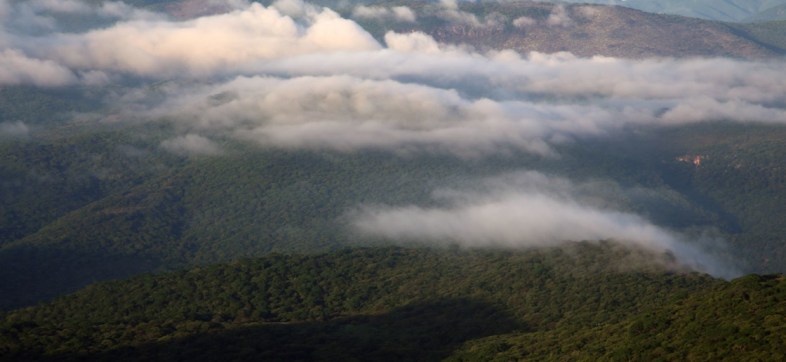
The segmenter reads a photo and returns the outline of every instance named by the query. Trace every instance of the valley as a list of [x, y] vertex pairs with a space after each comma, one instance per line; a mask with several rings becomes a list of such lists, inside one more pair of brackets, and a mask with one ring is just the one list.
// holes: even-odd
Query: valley
[[783, 21], [741, 22], [778, 13], [778, 2], [693, 4], [691, 10], [663, 0], [659, 11], [631, 1], [630, 7], [583, 4], [485, 1], [263, 2], [196, 0], [174, 1], [0, 1], [0, 360], [453, 360], [781, 360], [786, 353], [784, 273], [786, 266], [786, 75], [783, 71], [786, 40]]

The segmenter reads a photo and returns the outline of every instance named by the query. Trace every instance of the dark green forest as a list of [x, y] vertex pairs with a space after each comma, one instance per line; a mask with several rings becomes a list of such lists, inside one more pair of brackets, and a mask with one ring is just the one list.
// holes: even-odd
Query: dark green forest
[[146, 275], [123, 281], [100, 283], [47, 304], [6, 313], [0, 326], [0, 350], [7, 360], [152, 360], [193, 359], [286, 360], [436, 360], [492, 360], [564, 358], [588, 360], [712, 360], [769, 359], [786, 354], [783, 330], [786, 282], [782, 276], [748, 276], [729, 283], [686, 271], [668, 271], [671, 257], [626, 249], [610, 242], [594, 243], [582, 242], [569, 247], [521, 252], [484, 250], [375, 248], [351, 249], [316, 255], [278, 255], [157, 275]]
[[[710, 229], [731, 244], [726, 252], [747, 272], [770, 273], [786, 269], [786, 249], [782, 248], [786, 228], [785, 175], [781, 164], [786, 155], [786, 128], [722, 123], [646, 130], [637, 134], [621, 134], [609, 140], [579, 140], [561, 147], [559, 160], [520, 153], [466, 160], [447, 155], [399, 155], [382, 152], [345, 153], [254, 149], [227, 141], [231, 151], [223, 156], [181, 157], [156, 148], [157, 143], [167, 135], [167, 125], [149, 124], [84, 128], [74, 125], [53, 128], [32, 139], [0, 141], [0, 172], [3, 176], [0, 236], [0, 289], [4, 308], [20, 306], [75, 290], [95, 281], [129, 276], [142, 272], [171, 270], [190, 265], [214, 263], [275, 252], [320, 252], [351, 245], [385, 242], [358, 238], [342, 220], [345, 213], [362, 204], [414, 204], [427, 206], [434, 202], [429, 198], [434, 189], [522, 170], [535, 170], [580, 181], [614, 180], [618, 187], [647, 190], [633, 195], [610, 195], [619, 208], [640, 214], [661, 225], [688, 233]], [[705, 157], [700, 167], [677, 159], [685, 154]]]
[[[59, 4], [18, 0], [0, 2], [0, 62], [14, 69], [0, 69], [0, 361], [218, 361], [434, 361], [777, 361], [786, 360], [786, 109], [779, 82], [733, 71], [733, 66], [772, 73], [786, 51], [785, 22], [732, 24], [621, 9], [526, 2], [315, 1], [336, 8], [335, 13], [286, 2], [273, 14], [221, 2], [130, 0], [139, 13], [119, 14], [131, 8], [99, 0]], [[143, 34], [146, 26], [162, 31], [193, 26], [202, 37], [228, 24], [192, 18], [233, 10], [235, 15], [279, 19], [285, 44], [334, 26], [374, 43], [359, 53], [307, 41], [301, 50], [232, 63], [249, 49], [200, 63], [177, 40], [171, 55], [151, 46], [149, 64], [79, 57], [97, 43], [115, 23]], [[614, 236], [565, 237], [557, 230], [516, 229], [512, 242], [494, 233], [496, 209], [485, 214], [475, 239], [442, 232], [476, 220], [461, 216], [421, 228], [438, 231], [409, 234], [403, 217], [392, 234], [363, 232], [356, 223], [360, 216], [390, 210], [459, 213], [468, 205], [483, 209], [487, 197], [526, 203], [555, 200], [557, 213], [578, 210], [594, 225], [571, 224], [543, 210], [557, 228], [607, 235], [595, 225], [604, 222]], [[351, 138], [320, 139], [310, 128], [365, 138], [402, 136], [405, 141], [341, 146]], [[402, 110], [375, 106], [404, 90], [413, 92]], [[585, 69], [620, 71], [599, 89], [571, 82], [606, 81]], [[446, 69], [469, 70], [478, 65], [495, 68], [457, 76], [435, 72], [444, 58]], [[352, 62], [367, 58], [397, 69], [351, 69]], [[388, 31], [420, 35], [396, 46], [385, 43]], [[209, 153], [176, 145], [190, 136], [212, 147]], [[511, 64], [534, 68], [511, 79], [505, 79]], [[29, 69], [69, 75], [61, 84]], [[394, 6], [407, 6], [418, 19], [402, 20]], [[497, 134], [475, 141], [473, 133], [499, 126]], [[202, 117], [186, 107], [234, 114]], [[540, 214], [524, 206], [513, 223]], [[292, 144], [285, 142], [290, 127], [304, 133]], [[443, 110], [432, 129], [430, 109]], [[354, 5], [375, 5], [360, 17]], [[307, 89], [316, 78], [325, 89]], [[304, 103], [278, 109], [276, 102]], [[310, 28], [321, 20], [328, 28]]]

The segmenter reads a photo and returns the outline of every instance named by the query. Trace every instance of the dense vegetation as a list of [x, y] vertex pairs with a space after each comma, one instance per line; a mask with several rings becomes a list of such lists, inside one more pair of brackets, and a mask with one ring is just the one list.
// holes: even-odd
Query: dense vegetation
[[[281, 358], [290, 353], [303, 353], [303, 345], [327, 339], [327, 343], [312, 348], [325, 348], [331, 353], [348, 353], [332, 346], [362, 335], [370, 351], [393, 358], [398, 353], [412, 357], [442, 357], [460, 342], [484, 336], [519, 331], [549, 330], [566, 324], [593, 325], [621, 321], [639, 309], [664, 303], [717, 283], [702, 275], [667, 273], [662, 267], [670, 263], [669, 256], [652, 256], [606, 243], [599, 245], [577, 244], [571, 248], [524, 252], [442, 250], [385, 248], [349, 250], [314, 256], [278, 255], [160, 275], [148, 275], [125, 281], [98, 284], [49, 304], [8, 313], [3, 320], [3, 354], [15, 358], [34, 358], [40, 354], [55, 357], [114, 352], [118, 357], [128, 353], [165, 353], [158, 349], [179, 348], [199, 340], [208, 352], [222, 347], [207, 341], [215, 337], [222, 341], [229, 335], [243, 335], [231, 353], [246, 351], [249, 340], [264, 341], [257, 348]], [[140, 351], [116, 348], [145, 345]], [[307, 341], [295, 337], [303, 333]]]
[[536, 333], [521, 333], [490, 337], [467, 343], [449, 359], [456, 361], [489, 360], [502, 361], [526, 359], [538, 360], [544, 357], [588, 361], [605, 360], [692, 361], [735, 361], [744, 360], [779, 361], [786, 358], [786, 332], [784, 328], [786, 305], [786, 279], [781, 275], [765, 276], [752, 275], [699, 291], [681, 300], [644, 311], [624, 321], [579, 329], [569, 327]]
[[773, 356], [783, 351], [786, 280], [782, 277], [747, 277], [728, 283], [697, 274], [666, 271], [671, 258], [621, 248], [610, 243], [579, 243], [567, 248], [524, 252], [410, 249], [389, 248], [353, 249], [312, 256], [278, 255], [160, 275], [148, 275], [121, 282], [100, 283], [48, 304], [7, 313], [2, 319], [0, 351], [8, 359], [185, 359], [210, 360], [219, 356], [230, 359], [387, 359], [436, 359], [450, 357], [456, 360], [540, 358], [560, 356], [590, 359], [704, 359]]
[[[633, 214], [691, 240], [714, 240], [719, 259], [736, 261], [732, 268], [748, 273], [782, 273], [786, 268], [786, 126], [714, 122], [668, 127], [633, 126], [596, 136], [554, 142], [555, 157], [541, 156], [506, 148], [478, 157], [419, 150], [349, 152], [265, 147], [229, 136], [210, 135], [223, 152], [208, 155], [167, 148], [164, 142], [187, 131], [182, 123], [136, 115], [115, 101], [132, 93], [153, 104], [169, 81], [157, 83], [119, 74], [110, 85], [42, 88], [6, 85], [0, 86], [0, 360], [456, 360], [786, 360], [786, 278], [752, 275], [729, 282], [687, 271], [671, 253], [660, 255], [624, 248], [611, 241], [567, 241], [564, 248], [490, 250], [430, 249], [415, 241], [403, 249], [401, 240], [381, 240], [354, 232], [350, 225], [352, 212], [370, 205], [444, 207], [443, 190], [480, 194], [494, 188], [483, 183], [531, 169], [569, 184], [578, 204]], [[549, 51], [568, 50], [578, 55], [773, 57], [786, 52], [785, 23], [727, 24], [606, 7], [598, 21], [577, 15], [578, 7], [566, 6], [574, 22], [560, 32], [540, 25], [520, 29], [497, 17], [521, 17], [542, 25], [555, 15], [552, 4], [492, 2], [461, 3], [461, 10], [471, 12], [488, 25], [478, 28], [453, 22], [432, 3], [406, 1], [368, 1], [387, 6], [406, 4], [418, 12], [418, 24], [386, 19], [355, 19], [381, 41], [386, 31], [423, 31], [443, 42], [466, 42], [479, 48]], [[111, 24], [114, 18], [86, 19], [80, 14], [52, 14], [64, 32], [81, 32]], [[174, 10], [170, 0], [134, 0], [127, 2], [153, 10]], [[348, 6], [337, 10], [350, 19], [354, 15]]]
[[[581, 139], [560, 146], [558, 158], [543, 158], [515, 151], [479, 159], [460, 159], [449, 155], [431, 154], [351, 153], [262, 149], [228, 140], [220, 146], [229, 152], [217, 157], [192, 157], [170, 154], [160, 147], [162, 141], [178, 133], [170, 122], [113, 122], [113, 110], [106, 95], [123, 94], [127, 87], [141, 86], [155, 96], [157, 84], [144, 85], [136, 79], [100, 87], [39, 88], [27, 86], [0, 87], [0, 125], [23, 123], [30, 131], [0, 137], [0, 309], [19, 307], [67, 293], [97, 281], [261, 255], [272, 252], [325, 251], [360, 242], [347, 230], [343, 217], [348, 210], [364, 204], [416, 204], [428, 207], [433, 189], [521, 170], [537, 170], [580, 182], [590, 180], [615, 181], [621, 188], [643, 190], [635, 195], [609, 193], [616, 209], [634, 212], [670, 229], [695, 234], [710, 230], [734, 244], [727, 252], [748, 266], [744, 271], [764, 273], [786, 271], [786, 248], [782, 247], [786, 230], [785, 179], [782, 161], [786, 155], [786, 129], [776, 126], [717, 124], [625, 132], [602, 139]], [[551, 4], [519, 5], [487, 4], [463, 4], [463, 9], [483, 16], [498, 13], [543, 19], [549, 16]], [[732, 26], [736, 32], [774, 49], [782, 46], [782, 22]], [[391, 29], [405, 31], [414, 24], [361, 21], [376, 37]], [[444, 30], [445, 19], [425, 17], [417, 25], [430, 34]], [[170, 1], [145, 0], [128, 3], [162, 10]], [[700, 168], [675, 159], [685, 155], [706, 157]], [[428, 6], [418, 2], [405, 2], [416, 10]]]
[[[517, 153], [477, 159], [461, 159], [447, 155], [398, 155], [381, 152], [343, 153], [257, 149], [228, 142], [227, 149], [236, 149], [218, 157], [179, 157], [156, 147], [172, 131], [160, 125], [81, 127], [67, 123], [28, 139], [0, 141], [0, 174], [4, 175], [0, 193], [4, 201], [0, 208], [0, 290], [2, 308], [17, 307], [70, 292], [95, 281], [127, 277], [141, 272], [169, 270], [189, 265], [218, 262], [273, 252], [324, 251], [359, 242], [342, 221], [345, 213], [361, 204], [430, 204], [432, 191], [514, 171], [532, 169], [577, 180], [615, 180], [621, 189], [639, 190], [602, 195], [618, 209], [636, 212], [661, 225], [688, 233], [713, 228], [733, 245], [727, 252], [749, 266], [745, 271], [767, 273], [786, 269], [786, 250], [782, 249], [786, 211], [784, 174], [781, 164], [786, 154], [786, 130], [781, 127], [714, 123], [611, 136], [609, 140], [579, 140], [561, 147], [559, 160]], [[676, 160], [682, 155], [699, 155], [705, 158], [700, 166]]]

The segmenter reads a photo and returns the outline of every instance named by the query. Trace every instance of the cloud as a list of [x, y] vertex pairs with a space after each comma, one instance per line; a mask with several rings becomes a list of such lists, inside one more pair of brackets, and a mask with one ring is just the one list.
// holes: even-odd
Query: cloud
[[602, 133], [615, 126], [605, 124], [624, 115], [625, 110], [610, 111], [594, 105], [576, 106], [552, 105], [518, 101], [499, 102], [488, 99], [465, 98], [458, 91], [389, 80], [373, 80], [347, 76], [282, 78], [260, 77], [241, 77], [219, 85], [199, 88], [191, 86], [187, 94], [174, 87], [166, 101], [150, 111], [149, 117], [171, 119], [197, 129], [223, 132], [270, 147], [319, 149], [323, 148], [346, 151], [368, 148], [377, 148], [401, 151], [417, 150], [446, 152], [468, 157], [499, 152], [505, 149], [518, 149], [541, 154], [552, 153], [548, 143], [558, 135], [562, 137]]
[[[635, 214], [587, 205], [577, 200], [572, 194], [581, 194], [580, 187], [564, 179], [554, 178], [533, 172], [519, 174], [512, 185], [492, 187], [482, 191], [464, 190], [447, 190], [436, 194], [438, 206], [365, 206], [349, 214], [354, 230], [362, 235], [381, 237], [392, 240], [461, 245], [468, 247], [502, 247], [525, 248], [557, 246], [577, 241], [613, 240], [623, 244], [658, 252], [671, 252], [686, 266], [718, 276], [729, 278], [739, 275], [737, 271], [720, 262], [696, 244], [686, 242], [683, 236], [657, 226]], [[497, 181], [481, 183], [485, 188], [501, 182]]]
[[385, 42], [388, 48], [389, 49], [404, 53], [427, 53], [438, 54], [443, 52], [444, 46], [440, 44], [431, 37], [424, 33], [418, 31], [407, 34], [403, 34], [391, 32], [386, 33], [384, 37]]
[[410, 8], [405, 6], [395, 6], [391, 8], [395, 18], [400, 21], [409, 22], [416, 22], [416, 15], [414, 11]]
[[414, 12], [411, 8], [404, 6], [387, 7], [381, 6], [371, 6], [359, 5], [352, 10], [352, 15], [355, 18], [385, 20], [392, 20], [402, 22], [416, 22], [416, 16]]
[[[350, 55], [344, 54], [323, 54], [292, 57], [285, 62], [273, 61], [265, 64], [259, 71], [295, 75], [318, 75], [345, 74], [362, 77], [385, 78], [406, 77], [411, 80], [434, 84], [438, 80], [439, 86], [459, 89], [483, 87], [488, 96], [495, 96], [495, 90], [503, 91], [508, 96], [525, 98], [534, 94], [549, 95], [563, 98], [637, 100], [677, 100], [705, 96], [721, 101], [741, 101], [777, 105], [784, 100], [783, 92], [786, 88], [783, 81], [786, 76], [781, 71], [782, 61], [763, 62], [722, 59], [662, 59], [632, 60], [598, 56], [589, 58], [580, 58], [566, 52], [551, 54], [533, 52], [523, 56], [511, 51], [503, 51], [480, 54], [437, 43], [434, 39], [422, 33], [415, 32], [407, 34], [388, 33], [385, 37], [389, 49], [407, 53], [405, 57], [396, 52], [381, 50]], [[423, 44], [423, 46], [409, 47], [401, 44]]]
[[43, 15], [38, 13], [26, 3], [23, 2], [13, 3], [9, 1], [2, 1], [0, 4], [0, 19], [2, 19], [2, 23], [0, 23], [0, 31], [4, 32], [12, 30], [19, 32], [29, 33], [44, 32], [56, 29], [56, 20], [52, 17], [48, 15]]
[[30, 131], [27, 125], [19, 120], [15, 122], [0, 122], [0, 139], [5, 138], [25, 138], [29, 136]]
[[18, 46], [26, 52], [40, 58], [49, 58], [72, 69], [112, 71], [151, 77], [190, 76], [207, 76], [249, 67], [255, 63], [270, 59], [289, 57], [301, 54], [325, 52], [347, 52], [379, 49], [380, 45], [364, 30], [352, 21], [344, 19], [329, 9], [307, 14], [305, 18], [296, 21], [273, 8], [267, 8], [255, 3], [245, 9], [183, 21], [155, 20], [137, 20], [120, 22], [111, 27], [77, 34], [53, 34], [44, 38], [31, 38]]
[[433, 12], [434, 15], [447, 21], [454, 23], [466, 25], [474, 27], [483, 27], [484, 25], [475, 14], [474, 14], [460, 10], [457, 0], [440, 0], [436, 11]]
[[564, 5], [560, 4], [553, 7], [551, 12], [546, 21], [546, 24], [553, 26], [569, 26], [573, 24], [573, 21], [569, 15], [567, 9]]
[[715, 120], [726, 120], [747, 121], [765, 123], [783, 124], [786, 119], [786, 110], [777, 108], [771, 108], [758, 104], [753, 104], [748, 102], [735, 100], [721, 101], [708, 97], [697, 97], [681, 103], [665, 112], [661, 117], [666, 123], [679, 124]]
[[513, 20], [512, 23], [515, 27], [520, 28], [525, 28], [529, 26], [532, 26], [536, 24], [536, 20], [530, 17], [525, 16], [521, 16]]
[[161, 147], [173, 153], [184, 155], [217, 155], [222, 153], [221, 149], [212, 141], [202, 136], [194, 134], [188, 134], [186, 135], [163, 141]]
[[[160, 148], [183, 155], [217, 155], [223, 152], [213, 139], [231, 139], [271, 148], [335, 150], [343, 153], [374, 148], [396, 153], [435, 152], [465, 157], [481, 157], [517, 150], [545, 156], [556, 155], [555, 146], [582, 137], [601, 137], [641, 126], [664, 126], [716, 120], [786, 124], [786, 77], [783, 60], [753, 61], [708, 58], [631, 60], [599, 56], [583, 58], [564, 52], [519, 54], [509, 50], [478, 52], [464, 46], [442, 44], [423, 32], [385, 33], [383, 45], [356, 23], [331, 10], [297, 0], [279, 0], [267, 7], [239, 0], [224, 2], [210, 0], [206, 13], [200, 13], [193, 1], [182, 2], [168, 14], [148, 12], [120, 2], [85, 3], [76, 1], [33, 0], [25, 2], [0, 2], [0, 85], [95, 86], [132, 78], [139, 87], [119, 88], [103, 99], [112, 116], [92, 118], [131, 119], [176, 123], [179, 134], [159, 144]], [[684, 237], [655, 225], [636, 214], [598, 202], [597, 194], [584, 192], [586, 185], [543, 176], [529, 176], [486, 187], [488, 191], [444, 190], [436, 193], [436, 206], [367, 207], [357, 220], [360, 231], [395, 238], [435, 238], [470, 245], [532, 246], [584, 239], [614, 239], [657, 250], [670, 250], [703, 271], [714, 268], [697, 248], [683, 242]], [[420, 14], [474, 27], [500, 24], [500, 14], [488, 14], [483, 22], [451, 0], [424, 7]], [[89, 14], [113, 19], [93, 29], [77, 32], [59, 31], [58, 15]], [[355, 6], [354, 17], [382, 17], [404, 21], [416, 20], [413, 10], [405, 7]], [[551, 26], [567, 26], [572, 21], [565, 7], [556, 6], [546, 21]], [[0, 124], [0, 133], [25, 136], [28, 127], [20, 122]], [[534, 26], [535, 20], [521, 16], [512, 23], [519, 27]], [[580, 11], [577, 16], [593, 16], [592, 11]]]
[[[565, 52], [520, 54], [507, 50], [480, 53], [461, 46], [441, 44], [422, 32], [386, 33], [382, 45], [356, 23], [330, 10], [296, 0], [279, 0], [269, 7], [236, 1], [228, 13], [207, 15], [188, 20], [174, 20], [162, 15], [154, 18], [119, 21], [107, 27], [79, 33], [55, 33], [30, 37], [7, 33], [0, 55], [0, 84], [30, 84], [44, 86], [108, 84], [128, 76], [170, 81], [153, 89], [142, 87], [107, 103], [122, 116], [176, 121], [186, 132], [232, 137], [268, 147], [346, 150], [375, 148], [401, 152], [445, 152], [468, 158], [517, 150], [553, 156], [555, 145], [578, 138], [603, 136], [640, 126], [672, 125], [716, 120], [786, 124], [786, 77], [783, 60], [751, 61], [724, 59], [659, 59], [631, 60], [598, 56], [584, 59]], [[38, 0], [36, 6], [62, 7], [62, 11], [84, 11], [77, 2], [58, 5], [47, 0]], [[427, 11], [460, 11], [457, 2], [446, 0]], [[555, 6], [552, 16], [568, 15]], [[218, 103], [216, 95], [234, 95]]]
[[38, 86], [61, 86], [76, 83], [78, 79], [75, 74], [65, 67], [53, 61], [30, 58], [18, 51], [13, 49], [0, 50], [0, 85], [32, 84]]
[[0, 0], [0, 19], [6, 19], [10, 13], [11, 11], [11, 6], [8, 2], [8, 0]]
[[[390, 33], [385, 36], [387, 48], [368, 52], [306, 55], [265, 63], [266, 72], [283, 76], [237, 77], [230, 81], [183, 89], [171, 89], [164, 101], [149, 112], [151, 118], [173, 119], [196, 128], [216, 131], [268, 147], [327, 149], [346, 151], [371, 148], [408, 152], [412, 151], [453, 153], [462, 157], [474, 157], [517, 149], [543, 155], [554, 155], [553, 146], [577, 138], [605, 136], [639, 126], [661, 126], [721, 120], [786, 124], [786, 110], [777, 104], [784, 104], [784, 77], [777, 63], [766, 63], [707, 59], [686, 61], [667, 59], [638, 61], [599, 57], [582, 59], [566, 53], [548, 55], [533, 53], [526, 57], [510, 52], [479, 54], [441, 45], [423, 33], [398, 34]], [[216, 103], [209, 100], [215, 94], [234, 94], [230, 101]], [[746, 74], [762, 74], [762, 77], [747, 77]]]

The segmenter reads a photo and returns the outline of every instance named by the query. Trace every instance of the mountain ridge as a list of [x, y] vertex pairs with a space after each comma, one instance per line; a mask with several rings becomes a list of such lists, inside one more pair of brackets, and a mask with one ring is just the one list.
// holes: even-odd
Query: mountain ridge
[[432, 14], [427, 5], [417, 4], [413, 5], [406, 2], [385, 2], [386, 6], [409, 4], [419, 16], [418, 25], [366, 19], [355, 19], [370, 30], [379, 39], [387, 31], [405, 32], [422, 31], [442, 42], [470, 45], [480, 50], [497, 49], [511, 49], [522, 53], [535, 52], [552, 53], [564, 51], [583, 57], [605, 56], [638, 59], [652, 57], [730, 57], [743, 59], [779, 57], [786, 54], [786, 50], [781, 43], [759, 38], [745, 26], [763, 27], [759, 24], [739, 25], [673, 15], [656, 14], [619, 6], [595, 5], [562, 5], [532, 2], [490, 3], [461, 3], [460, 10], [468, 14], [477, 14], [478, 23], [466, 23], [447, 21], [437, 12]]
[[776, 11], [786, 4], [783, 0], [693, 0], [689, 1], [677, 0], [554, 0], [550, 2], [563, 3], [588, 3], [623, 6], [649, 12], [677, 15], [729, 22], [751, 22], [769, 15], [769, 20], [785, 20], [784, 15]]
[[610, 243], [578, 243], [561, 248], [512, 252], [485, 250], [379, 248], [349, 249], [317, 255], [274, 255], [164, 274], [139, 276], [129, 280], [101, 283], [46, 304], [0, 315], [0, 360], [126, 360], [173, 359], [210, 360], [220, 356], [234, 360], [277, 359], [330, 360], [352, 358], [389, 360], [412, 359], [444, 359], [455, 361], [499, 359], [533, 360], [569, 356], [580, 359], [651, 358], [679, 359], [718, 356], [735, 359], [778, 355], [786, 352], [780, 322], [786, 306], [786, 277], [750, 275], [727, 282], [692, 273], [665, 270], [658, 263], [669, 257], [622, 248]]

